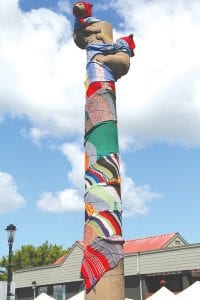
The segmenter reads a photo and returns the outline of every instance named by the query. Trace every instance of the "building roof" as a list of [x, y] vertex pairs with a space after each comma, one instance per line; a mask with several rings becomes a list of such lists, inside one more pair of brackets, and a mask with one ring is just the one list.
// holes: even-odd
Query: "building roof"
[[[198, 244], [184, 245], [184, 242], [178, 247], [176, 242], [179, 238], [179, 236], [174, 238], [162, 249], [142, 252], [140, 256], [136, 253], [132, 253], [125, 255], [124, 262], [124, 272], [125, 276], [134, 276], [140, 274], [145, 276], [174, 274], [188, 271], [193, 273], [197, 276], [200, 269], [200, 243]], [[83, 248], [76, 242], [68, 252], [61, 264], [57, 265], [50, 265], [30, 268], [22, 270], [18, 270], [14, 272], [15, 276], [16, 289], [22, 288], [31, 287], [31, 282], [36, 279], [37, 281], [37, 286], [43, 286], [76, 282], [80, 282], [80, 271], [83, 255]]]
[[68, 254], [65, 254], [59, 258], [52, 264], [57, 265], [58, 265], [62, 263], [64, 259], [67, 255]]
[[124, 246], [124, 253], [127, 254], [139, 252], [150, 251], [155, 250], [159, 250], [163, 248], [169, 244], [169, 242], [173, 240], [178, 234], [176, 233], [173, 233], [169, 234], [165, 234], [156, 236], [141, 238], [133, 240], [129, 240], [125, 241]]
[[[124, 244], [124, 253], [127, 254], [149, 251], [158, 250], [165, 248], [168, 244], [178, 236], [179, 238], [184, 239], [178, 234], [180, 233], [169, 233], [171, 234], [166, 234], [149, 237], [142, 238], [131, 240], [126, 240]], [[54, 261], [54, 265], [58, 265], [62, 263], [68, 255], [66, 254]], [[77, 244], [83, 249], [84, 249], [84, 245], [83, 241], [77, 241], [76, 244]]]

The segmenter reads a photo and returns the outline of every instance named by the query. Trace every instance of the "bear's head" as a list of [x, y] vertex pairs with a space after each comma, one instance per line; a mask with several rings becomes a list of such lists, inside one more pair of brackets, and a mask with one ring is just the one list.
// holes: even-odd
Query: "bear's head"
[[92, 15], [92, 9], [93, 5], [92, 4], [88, 2], [80, 1], [81, 2], [76, 2], [73, 7], [73, 13], [75, 17], [79, 19], [80, 18], [84, 18], [91, 17]]

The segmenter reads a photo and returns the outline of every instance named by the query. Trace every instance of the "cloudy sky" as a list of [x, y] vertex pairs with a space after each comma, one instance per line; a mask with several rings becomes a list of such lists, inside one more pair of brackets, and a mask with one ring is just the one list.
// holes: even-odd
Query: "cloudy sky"
[[[67, 247], [82, 239], [84, 218], [83, 207], [83, 163], [84, 91], [85, 67], [85, 51], [77, 48], [72, 41], [73, 19], [71, 11], [73, 1], [65, 0], [0, 0], [0, 7], [0, 241], [0, 256], [7, 254], [7, 247], [5, 227], [12, 222], [18, 229], [13, 249], [17, 249], [26, 244], [39, 245], [46, 241]], [[124, 213], [123, 224], [124, 238], [128, 239], [174, 232], [179, 232], [191, 243], [200, 242], [198, 231], [200, 204], [200, 64], [200, 2], [196, 0], [177, 0], [171, 1], [151, 0], [94, 0], [94, 15], [113, 24], [115, 38], [134, 32], [137, 48], [128, 75], [117, 82], [118, 124], [121, 155], [122, 195]]]

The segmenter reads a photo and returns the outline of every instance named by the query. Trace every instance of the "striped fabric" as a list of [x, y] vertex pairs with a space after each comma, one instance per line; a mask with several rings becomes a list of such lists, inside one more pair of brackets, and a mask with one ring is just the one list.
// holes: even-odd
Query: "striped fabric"
[[86, 82], [86, 86], [88, 86], [92, 83], [98, 81], [104, 82], [111, 81], [116, 81], [115, 75], [112, 69], [107, 66], [96, 61], [91, 61], [87, 63], [87, 68], [86, 66], [87, 73]]
[[122, 235], [121, 228], [121, 213], [118, 211], [102, 211], [88, 216], [86, 212], [86, 224], [88, 224], [93, 227], [96, 231], [99, 237], [109, 237], [113, 235]]
[[103, 255], [98, 251], [97, 251], [90, 246], [87, 246], [84, 252], [84, 257], [83, 262], [81, 268], [81, 274], [85, 281], [85, 285], [87, 290], [90, 290], [106, 271], [110, 270], [110, 265], [108, 261], [104, 255]]
[[87, 60], [88, 62], [92, 60], [97, 54], [107, 55], [109, 54], [113, 54], [118, 52], [122, 52], [127, 53], [130, 57], [131, 55], [131, 51], [129, 45], [126, 40], [130, 39], [130, 37], [119, 38], [115, 43], [109, 44], [89, 44], [86, 49], [87, 51]]
[[87, 189], [90, 185], [91, 185], [103, 183], [110, 184], [119, 184], [121, 181], [119, 169], [119, 159], [118, 154], [113, 154], [105, 156], [104, 156], [99, 159], [95, 162], [88, 168], [86, 169], [85, 174], [85, 183]]
[[[109, 210], [117, 210], [121, 212], [122, 211], [120, 193], [120, 186], [114, 186], [108, 185], [110, 186], [102, 185], [103, 186], [96, 185], [92, 185], [88, 190], [88, 191], [85, 196], [85, 203], [86, 207], [92, 206], [94, 211], [97, 212]], [[88, 213], [86, 208], [86, 211], [89, 215], [91, 210], [90, 208]]]
[[121, 190], [121, 180], [119, 166], [119, 152], [117, 122], [115, 84], [115, 76], [112, 70], [107, 66], [91, 60], [87, 65], [86, 93], [85, 116], [85, 135], [84, 139], [85, 155], [85, 193], [84, 197], [85, 205], [84, 246], [85, 246], [84, 255], [81, 270], [81, 274], [85, 281], [86, 292], [93, 288], [99, 279], [108, 271], [116, 267], [119, 262], [123, 257], [123, 244], [121, 219], [122, 215]]
[[86, 94], [87, 96], [85, 108], [86, 117], [85, 122], [85, 184], [86, 192], [84, 197], [85, 205], [84, 243], [85, 247], [84, 256], [81, 271], [81, 273], [85, 281], [86, 291], [92, 288], [105, 272], [115, 267], [123, 256], [123, 242], [121, 224], [122, 203], [121, 202], [121, 189], [120, 185], [121, 181], [119, 166], [119, 149], [118, 142], [117, 121], [114, 84], [103, 82], [93, 82], [89, 87]]
[[121, 236], [114, 235], [113, 238], [108, 239], [96, 237], [92, 242], [91, 245], [87, 245], [84, 252], [84, 256], [82, 265], [81, 270], [81, 274], [85, 281], [86, 290], [90, 290], [99, 279], [109, 270], [115, 267], [123, 257], [123, 244], [124, 242]]
[[[121, 181], [119, 163], [119, 153], [116, 102], [115, 87], [115, 83], [122, 75], [126, 74], [129, 68], [129, 57], [134, 55], [133, 51], [135, 47], [132, 34], [121, 38], [114, 42], [107, 41], [103, 37], [98, 43], [98, 36], [91, 29], [89, 25], [101, 21], [92, 17], [92, 4], [88, 2], [84, 2], [86, 10], [86, 15], [76, 16], [76, 8], [73, 12], [76, 17], [74, 28], [74, 40], [77, 46], [82, 49], [86, 49], [87, 53], [86, 78], [85, 83], [86, 92], [85, 115], [85, 134], [84, 138], [85, 156], [85, 196], [84, 194], [85, 208], [84, 243], [84, 256], [81, 269], [81, 274], [85, 281], [86, 293], [93, 288], [100, 278], [108, 271], [116, 267], [121, 259], [123, 259], [122, 216], [121, 189]], [[113, 62], [109, 67], [109, 62], [105, 58], [104, 63], [96, 61], [94, 57], [98, 54], [103, 55], [109, 55]], [[105, 24], [99, 23], [100, 30], [103, 35], [107, 31], [103, 29]], [[112, 26], [107, 24], [111, 36]], [[77, 34], [80, 29], [82, 30], [80, 35]], [[83, 44], [83, 39], [86, 37]]]
[[107, 260], [108, 261], [111, 268], [115, 267], [123, 257], [123, 244], [124, 242], [121, 236], [115, 236], [115, 240], [111, 240], [98, 237], [92, 242], [91, 247], [95, 250], [102, 254]]

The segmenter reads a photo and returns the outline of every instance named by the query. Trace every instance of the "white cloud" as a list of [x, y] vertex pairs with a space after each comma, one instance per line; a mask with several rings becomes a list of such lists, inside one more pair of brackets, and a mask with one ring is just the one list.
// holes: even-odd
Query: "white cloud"
[[[27, 13], [21, 11], [17, 6], [17, 0], [0, 1], [0, 33], [1, 37], [0, 50], [0, 116], [8, 112], [13, 116], [26, 116], [31, 123], [35, 131], [42, 132], [38, 137], [49, 135], [58, 136], [76, 134], [80, 132], [82, 127], [80, 115], [85, 115], [82, 113], [84, 100], [84, 60], [80, 56], [86, 54], [75, 47], [72, 41], [72, 34], [70, 22], [65, 17], [47, 9], [42, 8], [37, 10], [33, 10]], [[77, 83], [77, 73], [80, 73], [80, 81]]]
[[80, 145], [76, 143], [65, 143], [60, 148], [61, 152], [65, 155], [71, 166], [71, 170], [68, 174], [68, 182], [72, 187], [56, 193], [46, 192], [42, 194], [36, 206], [41, 210], [53, 213], [63, 213], [68, 212], [83, 211], [84, 203], [83, 199], [84, 191], [84, 180], [83, 165], [84, 157], [83, 152], [80, 148]]
[[[73, 189], [66, 189], [63, 191], [58, 192], [54, 194], [49, 192], [43, 194], [38, 202], [38, 208], [45, 211], [50, 212], [56, 212], [63, 213], [73, 211], [78, 211], [83, 210], [84, 178], [84, 171], [83, 167], [84, 155], [83, 151], [78, 143], [66, 143], [61, 146], [60, 149], [67, 159], [71, 165], [71, 170], [68, 174], [68, 182], [72, 185]], [[126, 175], [126, 167], [124, 162], [121, 162], [122, 188], [122, 198], [123, 202], [124, 216], [139, 215], [145, 214], [148, 210], [149, 203], [150, 201], [160, 197], [157, 193], [151, 192], [149, 185], [137, 186], [131, 178]]]
[[72, 168], [71, 167], [71, 171], [68, 174], [68, 179], [71, 184], [75, 187], [79, 188], [80, 191], [83, 191], [84, 183], [84, 154], [83, 149], [80, 148], [80, 144], [76, 143], [65, 143], [67, 144], [63, 144], [60, 149], [70, 163]]
[[121, 165], [122, 187], [122, 200], [124, 213], [123, 214], [124, 216], [141, 215], [145, 214], [148, 212], [151, 200], [152, 201], [158, 199], [162, 196], [156, 192], [152, 192], [151, 189], [149, 185], [137, 186], [136, 184], [131, 177], [127, 176], [126, 171], [126, 167], [125, 163], [121, 161]]
[[[125, 35], [132, 31], [135, 33], [136, 49], [136, 55], [133, 59], [129, 74], [117, 82], [117, 97], [119, 121], [120, 144], [124, 150], [142, 146], [149, 142], [158, 141], [189, 146], [200, 146], [200, 42], [198, 38], [200, 34], [200, 1], [184, 1], [178, 0], [165, 2], [157, 0], [153, 1], [117, 0], [112, 4], [124, 18], [124, 32], [115, 32], [115, 36]], [[0, 121], [6, 112], [14, 116], [25, 116], [29, 119], [31, 126], [29, 135], [36, 144], [46, 136], [50, 135], [58, 137], [83, 134], [84, 108], [85, 52], [77, 48], [72, 41], [72, 28], [67, 18], [47, 9], [40, 9], [25, 13], [19, 9], [17, 0], [0, 1]], [[81, 151], [77, 145], [68, 143], [60, 149], [72, 165], [68, 178], [71, 188], [54, 194], [45, 192], [37, 205], [44, 210], [51, 206], [51, 211], [67, 211], [79, 209], [82, 203], [80, 187], [76, 183], [81, 182], [82, 174], [79, 168], [82, 164]], [[133, 214], [145, 212], [148, 206], [148, 202], [159, 195], [151, 192], [149, 185], [137, 186], [124, 172], [123, 181], [123, 196], [125, 209]], [[63, 0], [58, 2], [61, 10], [68, 11], [68, 6], [63, 7]], [[74, 206], [70, 203], [74, 199]]]
[[79, 195], [78, 194], [77, 190], [73, 189], [68, 189], [64, 190], [54, 194], [49, 192], [44, 193], [39, 200], [37, 204], [37, 207], [42, 210], [47, 212], [54, 213], [64, 213], [69, 212], [82, 211], [83, 209], [83, 202]]
[[11, 212], [16, 210], [20, 208], [25, 204], [25, 200], [18, 192], [18, 191], [17, 187], [13, 178], [10, 174], [2, 172], [0, 172], [0, 214], [5, 213]]
[[197, 38], [200, 34], [200, 5], [199, 1], [171, 1], [167, 2], [159, 1], [147, 1], [117, 0], [112, 3], [117, 7], [118, 11], [124, 18], [126, 33], [134, 32], [136, 44], [136, 55], [132, 62], [131, 69], [128, 75], [119, 81], [118, 86], [118, 105], [120, 125], [120, 133], [122, 137], [137, 146], [154, 140], [170, 143], [177, 143], [188, 146], [200, 146], [200, 112], [199, 108], [200, 90], [200, 42]]
[[[126, 147], [137, 147], [153, 141], [158, 141], [170, 143], [177, 143], [188, 146], [200, 146], [200, 101], [200, 42], [197, 38], [200, 34], [200, 5], [199, 1], [176, 0], [171, 2], [156, 1], [115, 0], [112, 4], [124, 18], [124, 32], [115, 32], [115, 37], [127, 34], [132, 31], [135, 33], [136, 47], [136, 55], [133, 59], [129, 74], [117, 82], [117, 97], [119, 121], [120, 142]], [[26, 116], [30, 121], [31, 127], [29, 135], [36, 142], [49, 135], [58, 136], [65, 136], [83, 133], [84, 109], [85, 51], [78, 49], [72, 41], [72, 28], [67, 18], [47, 9], [33, 10], [27, 13], [22, 12], [17, 5], [17, 0], [0, 1], [0, 33], [1, 37], [0, 56], [0, 120], [7, 111], [13, 116]], [[58, 2], [61, 8], [68, 12], [71, 8], [68, 1], [64, 9], [62, 0]]]

